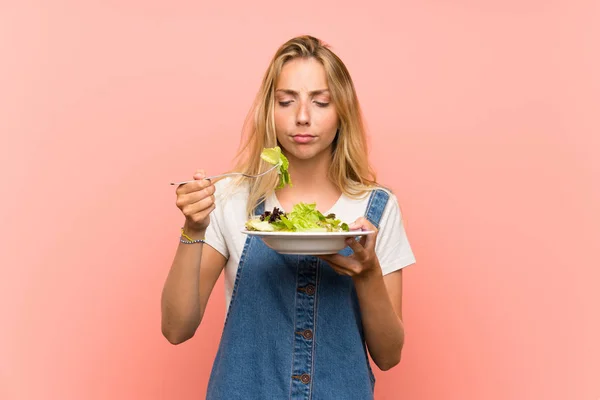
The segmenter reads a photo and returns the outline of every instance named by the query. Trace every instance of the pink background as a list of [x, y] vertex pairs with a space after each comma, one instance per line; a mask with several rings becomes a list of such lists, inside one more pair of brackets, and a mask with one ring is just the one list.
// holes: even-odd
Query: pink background
[[320, 1], [288, 2], [110, 1], [5, 1], [0, 2], [0, 176], [2, 180], [0, 262], [0, 399], [202, 399], [225, 315], [222, 280], [218, 283], [202, 326], [192, 340], [175, 348], [160, 336], [160, 292], [177, 243], [181, 220], [169, 180], [189, 178], [198, 167], [217, 174], [230, 166], [244, 118], [270, 58], [279, 45], [296, 34], [310, 33], [330, 42], [353, 74], [369, 128], [373, 160], [381, 181], [397, 192], [418, 263], [405, 270], [404, 310], [407, 338], [402, 363], [390, 372], [378, 373], [377, 398], [409, 400], [599, 399], [600, 395], [600, 282], [598, 247], [600, 219], [600, 105], [600, 2], [578, 0], [369, 2], [352, 7]]

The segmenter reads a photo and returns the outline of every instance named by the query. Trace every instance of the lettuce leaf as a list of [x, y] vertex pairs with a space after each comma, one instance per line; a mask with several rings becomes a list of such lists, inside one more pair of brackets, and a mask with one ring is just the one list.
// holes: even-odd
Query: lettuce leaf
[[265, 148], [261, 153], [261, 158], [265, 161], [271, 164], [278, 166], [279, 179], [279, 183], [276, 189], [282, 188], [286, 185], [292, 186], [291, 179], [290, 175], [288, 171], [289, 165], [289, 161], [281, 151], [280, 147], [278, 146], [271, 148]]
[[267, 211], [260, 216], [246, 221], [246, 228], [249, 230], [264, 231], [300, 232], [334, 232], [349, 231], [349, 225], [336, 218], [333, 213], [326, 216], [316, 209], [316, 204], [299, 203], [293, 206], [292, 212], [284, 213], [275, 207], [273, 212]]

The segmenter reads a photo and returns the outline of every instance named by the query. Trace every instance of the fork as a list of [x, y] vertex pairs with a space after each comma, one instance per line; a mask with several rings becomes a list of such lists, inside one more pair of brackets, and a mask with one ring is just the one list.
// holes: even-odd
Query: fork
[[[272, 166], [272, 167], [265, 171], [261, 173], [256, 175], [252, 175], [239, 172], [235, 172], [216, 175], [203, 178], [204, 179], [210, 180], [218, 178], [230, 176], [241, 175], [250, 178], [256, 178], [264, 175], [273, 170], [279, 166], [279, 164], [276, 164]], [[180, 185], [196, 181], [194, 180], [187, 180], [189, 181], [175, 182], [171, 182], [170, 185]]]

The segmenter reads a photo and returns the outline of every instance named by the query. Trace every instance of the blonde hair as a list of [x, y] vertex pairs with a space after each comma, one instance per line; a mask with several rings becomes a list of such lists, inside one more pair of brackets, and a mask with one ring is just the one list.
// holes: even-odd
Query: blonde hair
[[[263, 149], [278, 146], [274, 118], [275, 94], [276, 85], [283, 67], [288, 61], [298, 58], [314, 58], [324, 66], [331, 95], [332, 103], [336, 109], [340, 123], [338, 132], [333, 144], [332, 163], [329, 173], [329, 177], [342, 193], [355, 198], [363, 195], [377, 186], [375, 173], [368, 162], [367, 141], [360, 108], [354, 85], [346, 67], [339, 57], [330, 50], [328, 46], [318, 39], [311, 36], [299, 36], [288, 41], [279, 48], [272, 59], [263, 79], [252, 108], [246, 120], [241, 145], [236, 156], [237, 162], [233, 170], [251, 174], [258, 174], [271, 166], [261, 160], [260, 155]], [[250, 180], [243, 178], [235, 179], [234, 185], [249, 184], [249, 194], [246, 213], [251, 215], [254, 208], [266, 199], [266, 196], [275, 190], [279, 179], [277, 174], [268, 174], [262, 177]]]

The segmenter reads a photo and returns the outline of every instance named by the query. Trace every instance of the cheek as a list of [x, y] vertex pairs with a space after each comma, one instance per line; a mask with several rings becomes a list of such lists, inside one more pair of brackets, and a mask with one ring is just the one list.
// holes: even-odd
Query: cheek
[[279, 115], [276, 111], [274, 114], [274, 120], [276, 132], [276, 134], [280, 134], [281, 130], [284, 129], [283, 119], [280, 114]]
[[338, 113], [332, 112], [325, 115], [324, 116], [323, 121], [322, 119], [323, 127], [328, 131], [336, 131], [339, 123], [339, 120], [337, 114]]
[[288, 123], [289, 118], [287, 114], [284, 111], [280, 110], [275, 110], [274, 114], [274, 118], [275, 126], [278, 132], [281, 130], [285, 130]]

